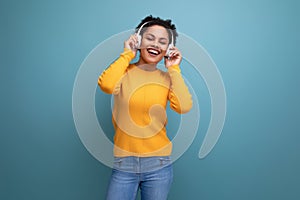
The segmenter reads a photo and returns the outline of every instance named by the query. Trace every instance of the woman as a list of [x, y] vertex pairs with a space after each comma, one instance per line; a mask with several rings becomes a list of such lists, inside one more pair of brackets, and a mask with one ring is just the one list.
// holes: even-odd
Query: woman
[[[134, 200], [140, 188], [142, 200], [166, 200], [172, 182], [173, 176], [172, 166], [170, 157], [172, 149], [172, 144], [167, 136], [165, 127], [167, 122], [165, 112], [168, 100], [170, 103], [170, 107], [175, 111], [179, 113], [184, 113], [189, 111], [192, 106], [192, 99], [187, 87], [181, 75], [179, 65], [182, 59], [180, 51], [174, 46], [176, 41], [177, 34], [175, 25], [171, 24], [171, 20], [163, 20], [158, 17], [155, 18], [150, 15], [142, 20], [136, 29], [136, 34], [130, 36], [130, 38], [124, 42], [124, 51], [117, 60], [110, 65], [100, 76], [98, 82], [101, 89], [105, 92], [114, 95], [113, 124], [115, 129], [114, 144], [114, 165], [108, 190], [106, 200]], [[158, 63], [163, 59], [168, 72], [165, 72], [157, 68]], [[139, 60], [135, 63], [130, 63], [137, 54], [139, 50]]]

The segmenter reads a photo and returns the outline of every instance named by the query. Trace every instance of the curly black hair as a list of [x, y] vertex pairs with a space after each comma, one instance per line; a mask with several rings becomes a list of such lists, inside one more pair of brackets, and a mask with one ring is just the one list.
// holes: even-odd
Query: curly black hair
[[139, 28], [144, 24], [144, 25], [140, 33], [142, 35], [145, 31], [146, 29], [143, 28], [149, 27], [155, 25], [159, 25], [165, 27], [168, 32], [169, 36], [169, 40], [171, 44], [171, 39], [173, 35], [173, 40], [174, 46], [176, 43], [176, 39], [178, 35], [176, 28], [174, 24], [171, 23], [173, 22], [169, 19], [164, 20], [158, 17], [154, 17], [151, 15], [150, 15], [141, 20], [141, 21], [136, 28], [136, 32], [138, 32]]

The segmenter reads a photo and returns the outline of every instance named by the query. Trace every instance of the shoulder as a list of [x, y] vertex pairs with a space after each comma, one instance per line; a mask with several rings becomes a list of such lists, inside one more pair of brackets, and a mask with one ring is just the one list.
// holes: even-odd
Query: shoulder
[[129, 64], [129, 65], [126, 70], [126, 72], [128, 72], [134, 68], [136, 66], [133, 64]]
[[166, 80], [170, 80], [170, 76], [169, 73], [160, 69], [158, 69], [158, 73], [160, 77]]

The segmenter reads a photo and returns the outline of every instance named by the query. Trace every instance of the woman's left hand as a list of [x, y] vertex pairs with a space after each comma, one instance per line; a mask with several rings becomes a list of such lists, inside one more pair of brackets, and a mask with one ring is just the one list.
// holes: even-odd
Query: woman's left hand
[[178, 49], [177, 47], [173, 47], [169, 50], [171, 50], [170, 56], [169, 58], [165, 58], [165, 67], [167, 68], [174, 65], [179, 65], [182, 59], [182, 57], [181, 53]]

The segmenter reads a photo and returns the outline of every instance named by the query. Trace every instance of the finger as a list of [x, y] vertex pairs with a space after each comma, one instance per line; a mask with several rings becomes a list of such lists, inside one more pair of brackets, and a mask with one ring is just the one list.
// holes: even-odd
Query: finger
[[181, 57], [181, 55], [179, 51], [172, 51], [171, 53], [171, 57]]
[[138, 42], [137, 36], [136, 35], [132, 35], [131, 40], [134, 46], [137, 46]]
[[133, 37], [133, 40], [134, 44], [137, 44], [138, 42], [137, 38], [135, 37]]
[[135, 36], [134, 38], [134, 35], [131, 35], [129, 39], [132, 40], [134, 40]]
[[131, 37], [129, 37], [128, 40], [125, 41], [125, 43], [128, 43], [126, 44], [131, 45], [132, 39], [131, 41]]
[[138, 35], [135, 33], [133, 36], [133, 37], [137, 42], [138, 38]]
[[173, 46], [169, 49], [172, 51], [178, 51], [178, 48], [174, 46]]
[[129, 40], [132, 44], [133, 40], [133, 36], [130, 36]]
[[136, 44], [137, 44], [135, 39], [133, 35], [132, 34], [128, 40], [129, 45], [133, 48], [135, 48]]

